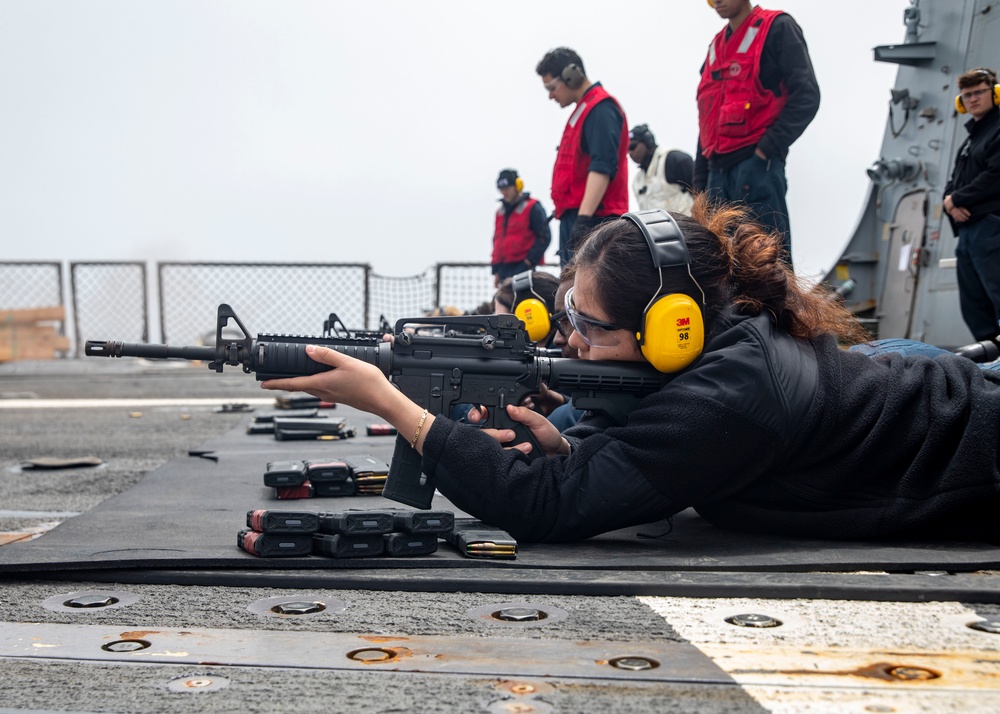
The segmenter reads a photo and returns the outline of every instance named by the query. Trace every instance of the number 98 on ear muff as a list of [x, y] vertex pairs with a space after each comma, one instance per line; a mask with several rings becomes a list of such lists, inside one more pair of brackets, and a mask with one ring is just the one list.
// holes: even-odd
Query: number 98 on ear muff
[[[705, 333], [703, 309], [704, 293], [690, 271], [690, 257], [685, 237], [673, 217], [662, 208], [626, 214], [622, 217], [635, 223], [643, 234], [659, 277], [659, 286], [644, 310], [641, 329], [635, 334], [644, 358], [660, 372], [669, 373], [680, 371], [692, 363], [703, 352]], [[674, 276], [674, 284], [688, 284], [697, 289], [689, 292], [672, 291], [664, 287], [664, 278], [668, 275]]]
[[704, 344], [704, 329], [702, 311], [698, 305], [690, 296], [680, 293], [674, 293], [657, 298], [645, 311], [644, 332], [637, 334], [642, 354], [658, 371], [669, 373], [678, 371], [688, 366], [700, 355]]

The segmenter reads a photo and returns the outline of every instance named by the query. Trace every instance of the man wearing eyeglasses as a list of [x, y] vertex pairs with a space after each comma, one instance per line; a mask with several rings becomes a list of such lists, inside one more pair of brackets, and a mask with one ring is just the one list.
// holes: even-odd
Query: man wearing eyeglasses
[[547, 53], [537, 65], [536, 70], [549, 97], [563, 108], [576, 105], [566, 124], [558, 147], [551, 188], [556, 217], [560, 222], [560, 238], [559, 253], [561, 266], [569, 262], [577, 245], [591, 228], [610, 218], [617, 218], [628, 211], [627, 155], [628, 135], [625, 114], [617, 100], [608, 93], [599, 82], [592, 82], [587, 78], [581, 58], [572, 48], [560, 47]]
[[951, 178], [945, 188], [943, 205], [958, 241], [955, 252], [960, 306], [964, 320], [977, 341], [992, 339], [1000, 344], [1000, 190], [1000, 104], [1000, 85], [995, 71], [987, 68], [977, 68], [966, 72], [958, 78], [959, 95], [955, 98], [957, 111], [972, 116], [965, 126], [969, 135], [959, 149]]

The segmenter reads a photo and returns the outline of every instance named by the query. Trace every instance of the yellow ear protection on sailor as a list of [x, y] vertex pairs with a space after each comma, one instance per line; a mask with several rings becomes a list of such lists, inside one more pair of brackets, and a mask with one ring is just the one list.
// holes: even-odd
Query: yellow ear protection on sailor
[[[645, 308], [640, 329], [636, 334], [643, 356], [660, 372], [670, 373], [679, 371], [691, 364], [703, 351], [705, 335], [703, 308], [705, 295], [691, 273], [689, 252], [683, 233], [671, 215], [663, 208], [624, 214], [623, 218], [633, 221], [643, 234], [660, 277], [660, 286]], [[685, 283], [690, 283], [694, 289], [691, 294], [683, 292], [664, 292], [664, 277], [671, 274], [680, 276]]]
[[[987, 82], [992, 83], [993, 88], [992, 97], [994, 106], [1000, 106], [1000, 83], [998, 83], [996, 74], [988, 70], [976, 70], [977, 74], [981, 74]], [[955, 98], [955, 107], [959, 114], [967, 114], [967, 110], [962, 99], [961, 92]]]
[[524, 190], [524, 182], [519, 176], [516, 170], [511, 168], [501, 170], [497, 180], [497, 189], [513, 185], [519, 193]]
[[577, 89], [584, 83], [586, 76], [581, 68], [576, 63], [571, 63], [562, 69], [560, 76], [561, 80], [571, 89]]
[[534, 292], [531, 271], [526, 271], [512, 276], [511, 281], [511, 286], [514, 296], [513, 312], [516, 317], [524, 322], [530, 340], [537, 342], [546, 338], [551, 330], [551, 324], [549, 310], [544, 300]]

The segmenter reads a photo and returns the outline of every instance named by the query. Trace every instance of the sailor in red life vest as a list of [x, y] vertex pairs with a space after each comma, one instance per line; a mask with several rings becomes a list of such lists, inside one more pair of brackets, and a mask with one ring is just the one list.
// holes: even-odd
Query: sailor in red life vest
[[802, 133], [818, 111], [820, 94], [804, 38], [798, 24], [786, 13], [753, 6], [749, 0], [709, 0], [709, 4], [728, 23], [711, 41], [697, 93], [699, 116], [699, 143], [693, 182], [696, 191], [707, 190], [714, 200], [745, 203], [758, 222], [782, 235], [787, 261], [791, 265], [791, 239], [786, 201], [785, 160], [790, 146]]
[[550, 98], [564, 108], [576, 104], [561, 137], [553, 173], [551, 192], [556, 216], [560, 222], [560, 261], [563, 266], [568, 263], [580, 241], [589, 230], [605, 220], [618, 217], [629, 210], [627, 153], [628, 133], [625, 115], [619, 103], [597, 82], [592, 82], [587, 78], [582, 61], [577, 53], [570, 48], [560, 47], [549, 51], [535, 67]]
[[533, 271], [537, 265], [544, 263], [544, 253], [552, 240], [548, 218], [542, 205], [527, 192], [523, 191], [523, 182], [516, 170], [508, 168], [500, 171], [496, 185], [502, 197], [496, 213], [491, 262], [495, 288], [505, 279], [525, 271]]

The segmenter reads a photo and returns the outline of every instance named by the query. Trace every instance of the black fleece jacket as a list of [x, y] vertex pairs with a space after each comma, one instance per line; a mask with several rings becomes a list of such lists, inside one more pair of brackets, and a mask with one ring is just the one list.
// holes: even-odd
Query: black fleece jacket
[[[951, 195], [954, 205], [970, 210], [970, 223], [974, 223], [987, 215], [1000, 213], [1000, 107], [995, 107], [980, 120], [970, 119], [965, 125], [969, 135], [959, 149], [951, 178], [945, 188], [944, 195]], [[951, 223], [956, 236], [961, 224]]]
[[774, 328], [769, 315], [750, 318], [733, 314], [719, 317], [701, 358], [643, 401], [624, 426], [612, 426], [604, 416], [590, 414], [566, 434], [573, 454], [528, 461], [517, 452], [504, 449], [476, 428], [437, 417], [425, 440], [422, 468], [456, 506], [527, 541], [573, 541], [623, 527], [659, 520], [692, 506], [718, 526], [773, 534], [848, 539], [873, 539], [916, 533], [925, 538], [969, 538], [1000, 540], [1000, 478], [997, 459], [1000, 434], [1000, 373], [984, 371], [964, 357], [870, 357], [841, 350], [829, 336], [806, 343]]

